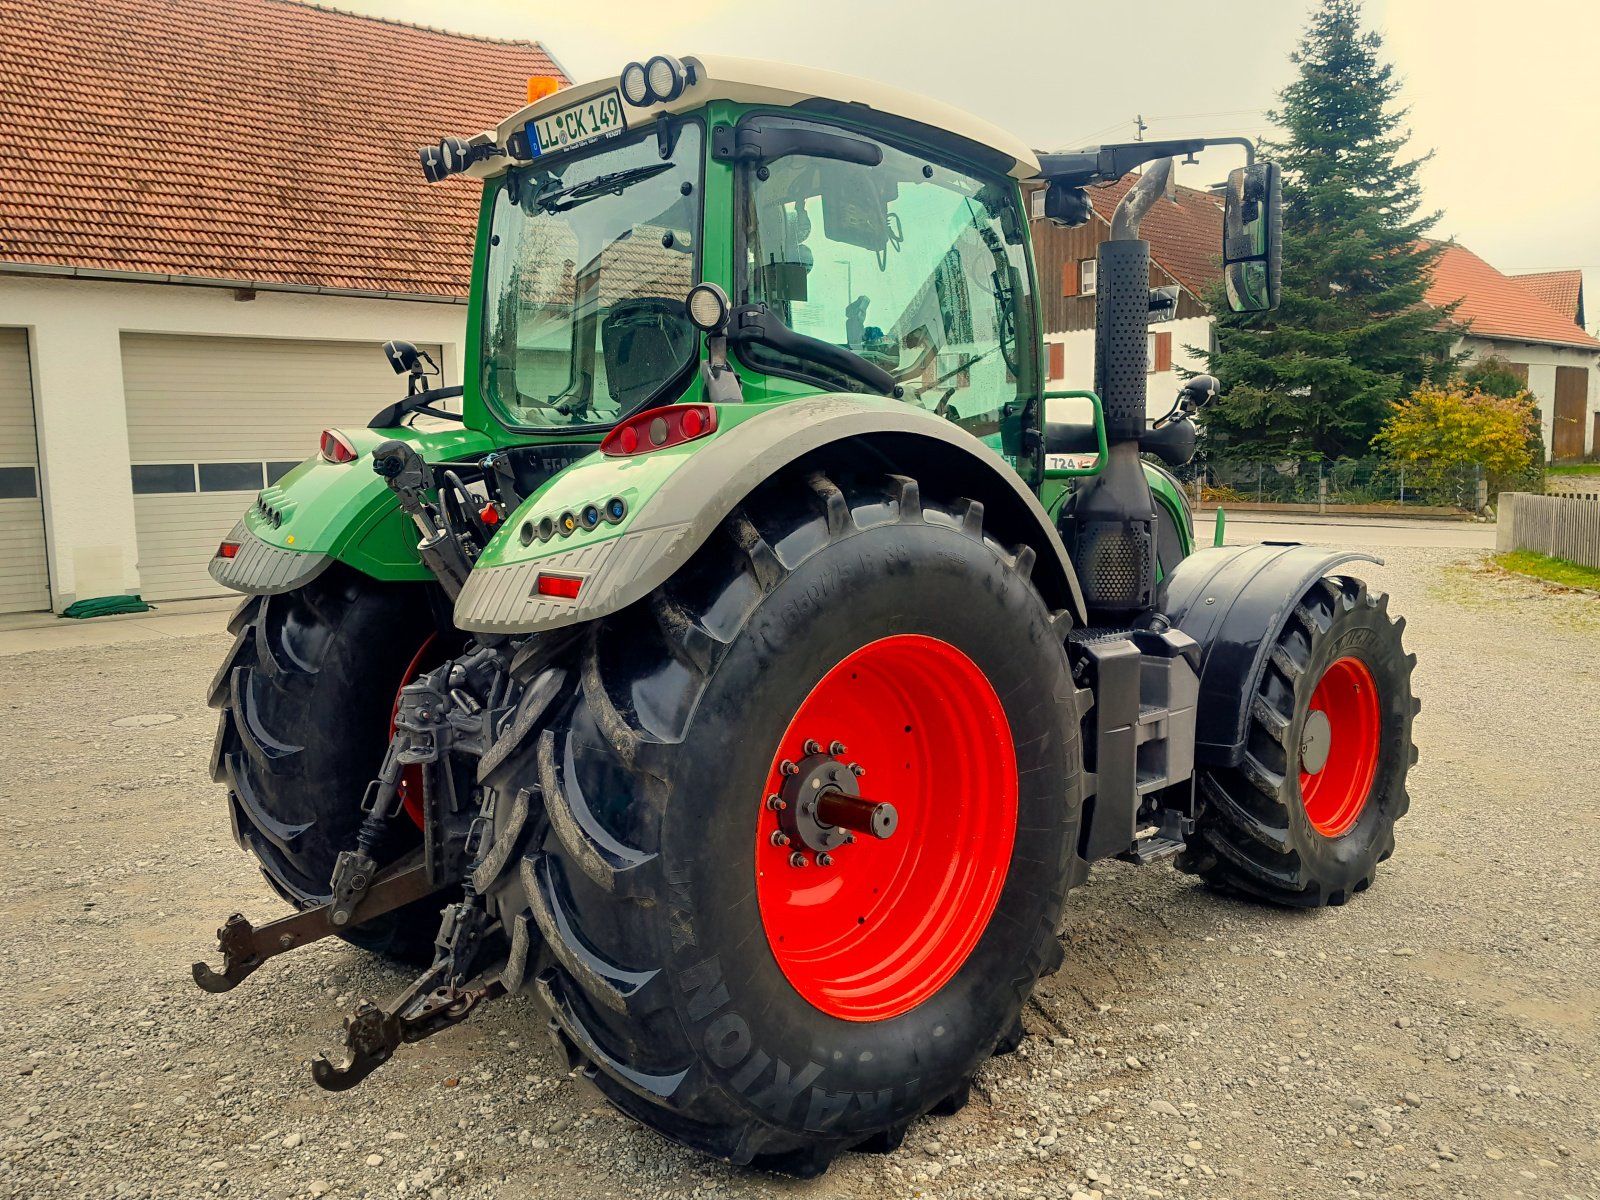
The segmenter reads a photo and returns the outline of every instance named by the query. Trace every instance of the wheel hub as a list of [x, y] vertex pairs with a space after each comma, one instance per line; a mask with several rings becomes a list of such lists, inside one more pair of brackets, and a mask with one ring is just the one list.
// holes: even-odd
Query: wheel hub
[[1331, 749], [1332, 737], [1331, 723], [1325, 712], [1313, 709], [1308, 715], [1302, 734], [1300, 753], [1302, 771], [1308, 774], [1318, 774], [1326, 764]]
[[[804, 865], [804, 850], [817, 854], [819, 865], [830, 865], [832, 851], [854, 842], [857, 833], [880, 839], [889, 838], [898, 826], [898, 814], [893, 805], [862, 798], [856, 780], [865, 770], [857, 763], [844, 764], [830, 753], [824, 753], [815, 740], [805, 742], [805, 754], [798, 762], [785, 758], [779, 766], [785, 782], [780, 792], [768, 796], [768, 808], [776, 812], [779, 836], [773, 839], [775, 845], [796, 847], [790, 862], [796, 866]], [[842, 753], [843, 743], [830, 743]], [[820, 861], [824, 855], [830, 858], [828, 864]]]

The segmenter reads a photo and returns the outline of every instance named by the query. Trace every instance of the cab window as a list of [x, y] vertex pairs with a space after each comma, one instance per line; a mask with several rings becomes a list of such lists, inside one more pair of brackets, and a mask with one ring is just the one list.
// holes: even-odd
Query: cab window
[[[1001, 431], [1032, 391], [1021, 376], [1033, 367], [1019, 349], [1018, 329], [1032, 329], [1026, 313], [1028, 282], [1015, 189], [1008, 181], [987, 179], [878, 140], [883, 159], [871, 166], [795, 153], [747, 172], [742, 191], [745, 233], [743, 300], [763, 304], [793, 331], [849, 349], [889, 372], [904, 390], [904, 400], [957, 422], [1001, 451]], [[865, 390], [862, 384], [810, 361], [784, 355], [764, 346], [744, 345], [738, 352], [756, 370], [812, 380], [834, 390]], [[783, 123], [764, 116], [764, 127]]]

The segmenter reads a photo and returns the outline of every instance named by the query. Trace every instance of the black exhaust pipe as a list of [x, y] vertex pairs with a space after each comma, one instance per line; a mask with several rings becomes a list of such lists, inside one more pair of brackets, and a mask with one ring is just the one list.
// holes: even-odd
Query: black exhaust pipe
[[1155, 504], [1139, 455], [1139, 443], [1147, 428], [1147, 345], [1149, 302], [1149, 242], [1137, 238], [1141, 220], [1165, 190], [1172, 171], [1172, 159], [1160, 159], [1125, 195], [1113, 215], [1111, 238], [1099, 245], [1096, 296], [1095, 389], [1103, 403], [1109, 454], [1101, 472], [1083, 481], [1072, 504], [1073, 556], [1087, 606], [1095, 623], [1130, 619], [1132, 615], [1159, 607], [1155, 544]]

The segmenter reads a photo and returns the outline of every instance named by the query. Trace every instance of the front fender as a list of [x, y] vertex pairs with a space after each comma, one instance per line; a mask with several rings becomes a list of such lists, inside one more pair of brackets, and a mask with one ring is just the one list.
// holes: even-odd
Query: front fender
[[432, 576], [416, 554], [417, 533], [382, 478], [372, 471], [371, 451], [391, 436], [412, 443], [428, 462], [451, 461], [494, 449], [487, 435], [466, 429], [421, 430], [406, 428], [378, 431], [363, 429], [340, 430], [359, 453], [354, 462], [333, 464], [318, 456], [307, 459], [263, 491], [225, 539], [240, 547], [233, 558], [213, 557], [209, 569], [213, 578], [225, 587], [250, 594], [275, 594], [303, 586], [337, 560], [384, 581], [430, 580]]
[[[936, 482], [955, 493], [982, 500], [1011, 538], [1026, 541], [1036, 549], [1035, 581], [1052, 608], [1069, 608], [1083, 620], [1083, 602], [1065, 550], [1047, 514], [1017, 474], [975, 437], [948, 421], [902, 403], [851, 394], [832, 394], [772, 404], [719, 406], [717, 432], [709, 438], [632, 457], [590, 456], [562, 472], [524, 502], [484, 551], [456, 602], [455, 624], [474, 632], [516, 633], [552, 630], [601, 617], [641, 600], [683, 566], [742, 499], [783, 467], [835, 444], [873, 442], [907, 473], [915, 474], [918, 461], [936, 466]], [[543, 520], [605, 504], [620, 497], [628, 512], [623, 519], [541, 542], [534, 534]], [[545, 572], [581, 578], [579, 597], [567, 599], [537, 594], [538, 576]]]
[[1201, 548], [1176, 566], [1167, 583], [1167, 617], [1199, 644], [1201, 653], [1195, 753], [1196, 763], [1211, 766], [1235, 766], [1241, 761], [1245, 745], [1250, 703], [1272, 648], [1297, 603], [1310, 585], [1333, 567], [1354, 560], [1382, 563], [1373, 555], [1288, 543]]

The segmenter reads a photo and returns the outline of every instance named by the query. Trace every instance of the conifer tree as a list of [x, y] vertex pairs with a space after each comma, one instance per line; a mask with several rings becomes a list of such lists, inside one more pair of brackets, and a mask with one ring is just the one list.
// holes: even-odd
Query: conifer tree
[[1380, 60], [1381, 37], [1360, 29], [1360, 0], [1321, 0], [1292, 59], [1300, 74], [1281, 94], [1281, 107], [1268, 114], [1285, 136], [1264, 150], [1284, 168], [1284, 262], [1281, 306], [1268, 314], [1232, 314], [1218, 291], [1212, 298], [1218, 329], [1209, 369], [1224, 383], [1224, 397], [1203, 415], [1214, 457], [1257, 460], [1362, 456], [1396, 402], [1446, 364], [1455, 335], [1447, 329], [1449, 313], [1423, 304], [1429, 269], [1440, 248], [1424, 239], [1441, 214], [1422, 212], [1418, 171], [1427, 158], [1405, 158], [1404, 110], [1394, 106], [1401, 88], [1390, 65]]

